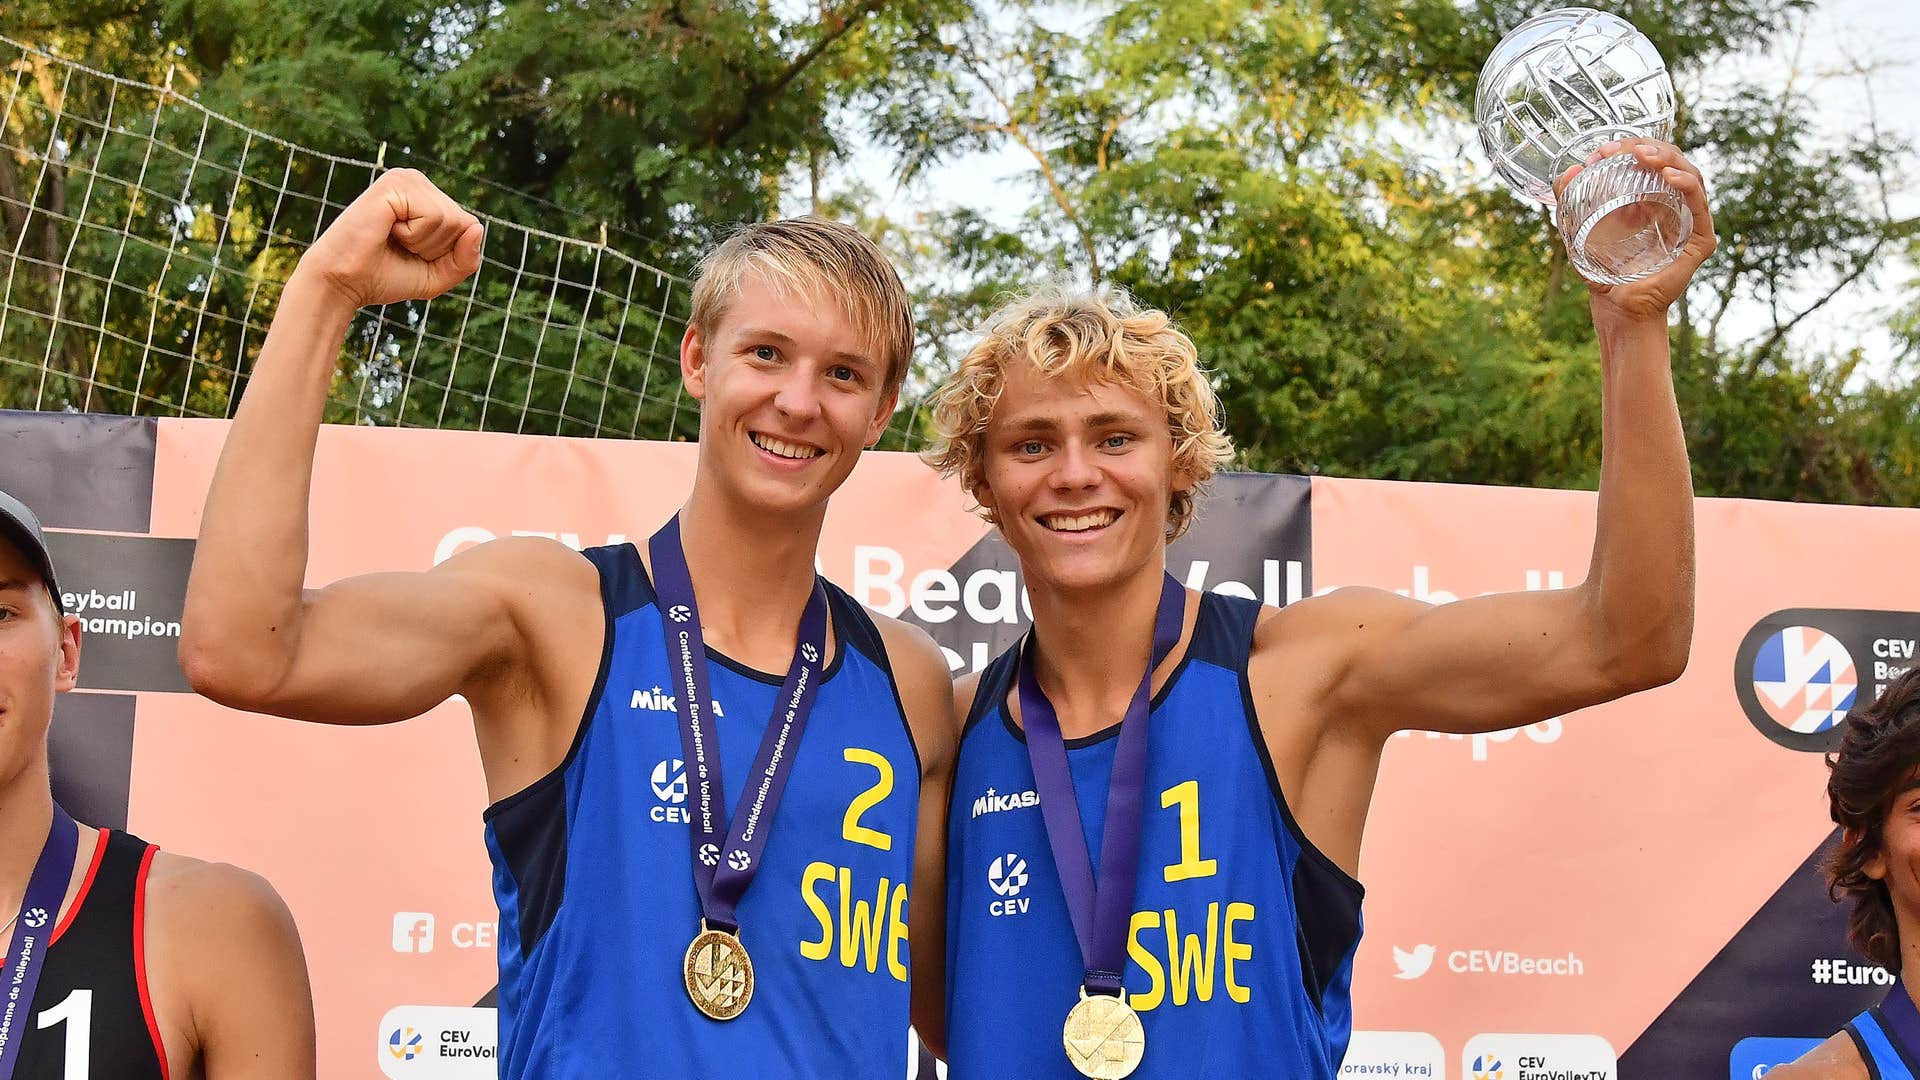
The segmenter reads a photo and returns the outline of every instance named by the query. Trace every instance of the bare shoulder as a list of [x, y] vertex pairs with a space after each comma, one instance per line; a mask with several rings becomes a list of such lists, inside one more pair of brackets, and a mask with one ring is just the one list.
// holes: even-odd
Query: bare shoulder
[[541, 537], [503, 537], [465, 549], [436, 566], [432, 572], [485, 585], [509, 601], [532, 601], [549, 605], [556, 591], [597, 599], [599, 576], [592, 563], [579, 552], [553, 539]]
[[1844, 1031], [1833, 1035], [1792, 1063], [1775, 1068], [1767, 1072], [1768, 1080], [1869, 1080], [1870, 1073], [1851, 1037]]
[[[253, 941], [285, 935], [298, 949], [298, 939], [290, 910], [273, 886], [260, 875], [230, 864], [205, 861], [164, 851], [156, 851], [150, 869], [147, 887], [148, 926], [155, 935], [186, 935], [199, 949], [235, 935], [252, 935]], [[213, 933], [207, 938], [197, 937], [204, 931]]]
[[984, 671], [970, 671], [953, 680], [952, 689], [956, 723], [963, 726], [972, 709]]
[[1432, 605], [1387, 590], [1365, 586], [1347, 586], [1291, 603], [1286, 608], [1264, 612], [1255, 637], [1255, 653], [1309, 638], [1362, 633], [1371, 628], [1390, 628], [1402, 625]]
[[[597, 668], [600, 650], [593, 646], [604, 637], [599, 571], [585, 555], [555, 540], [541, 537], [504, 537], [468, 548], [435, 567], [434, 574], [453, 576], [461, 587], [483, 591], [502, 620], [510, 625], [519, 644], [516, 660], [481, 671], [483, 683], [492, 683], [494, 691], [525, 676], [564, 706], [548, 710], [569, 716], [592, 685], [591, 668]], [[490, 718], [501, 700], [484, 685], [475, 684], [472, 696]]]
[[925, 767], [931, 769], [949, 762], [957, 732], [952, 707], [951, 683], [946, 655], [924, 629], [897, 619], [869, 612], [880, 634], [894, 678]]
[[944, 653], [922, 627], [866, 609], [880, 633], [896, 677], [904, 680], [925, 681], [944, 689], [949, 680], [947, 661]]
[[1255, 632], [1249, 670], [1256, 680], [1283, 674], [1292, 683], [1306, 676], [1311, 683], [1323, 684], [1337, 677], [1347, 663], [1368, 641], [1402, 627], [1432, 605], [1379, 588], [1351, 586], [1294, 602], [1281, 609], [1264, 611]]
[[270, 1077], [306, 1080], [315, 1075], [315, 1028], [310, 985], [299, 935], [289, 908], [264, 877], [238, 867], [161, 852], [155, 854], [147, 883], [146, 938], [149, 977], [156, 1017], [173, 1074], [215, 1077]]

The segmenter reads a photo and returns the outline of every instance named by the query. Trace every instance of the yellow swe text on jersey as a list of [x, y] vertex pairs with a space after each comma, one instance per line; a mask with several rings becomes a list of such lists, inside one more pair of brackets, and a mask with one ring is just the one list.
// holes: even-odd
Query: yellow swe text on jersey
[[[799, 942], [799, 952], [807, 960], [839, 963], [842, 967], [877, 973], [883, 965], [893, 979], [904, 984], [908, 978], [907, 882], [895, 882], [883, 875], [876, 881], [858, 879], [851, 868], [824, 861], [813, 861], [804, 869], [800, 886], [801, 897], [818, 924], [818, 935]], [[868, 811], [885, 800], [893, 791], [895, 779], [892, 763], [882, 755], [864, 748], [850, 747], [842, 752], [847, 765], [876, 773], [873, 782], [850, 802], [842, 822], [841, 840], [883, 851], [894, 850], [894, 836], [863, 822]]]
[[[1252, 923], [1257, 914], [1254, 904], [1217, 899], [1207, 902], [1203, 917], [1197, 905], [1188, 906], [1185, 921], [1176, 907], [1134, 912], [1128, 930], [1128, 955], [1146, 975], [1145, 987], [1130, 986], [1129, 1004], [1138, 1012], [1149, 1012], [1168, 1002], [1177, 1008], [1192, 1001], [1209, 1002], [1221, 991], [1234, 1003], [1247, 1004], [1252, 992], [1241, 980], [1239, 966], [1253, 961]], [[1179, 859], [1158, 868], [1164, 882], [1171, 884], [1217, 877], [1218, 860], [1204, 857], [1200, 839], [1200, 790], [1197, 780], [1188, 780], [1161, 792], [1160, 807], [1179, 814]]]

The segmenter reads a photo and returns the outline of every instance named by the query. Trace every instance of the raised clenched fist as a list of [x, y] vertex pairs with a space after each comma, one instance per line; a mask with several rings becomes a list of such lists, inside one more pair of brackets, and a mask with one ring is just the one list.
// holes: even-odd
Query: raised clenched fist
[[437, 297], [471, 275], [479, 266], [484, 229], [478, 220], [416, 170], [402, 169], [385, 173], [340, 214], [300, 260], [300, 273], [310, 275], [356, 307]]

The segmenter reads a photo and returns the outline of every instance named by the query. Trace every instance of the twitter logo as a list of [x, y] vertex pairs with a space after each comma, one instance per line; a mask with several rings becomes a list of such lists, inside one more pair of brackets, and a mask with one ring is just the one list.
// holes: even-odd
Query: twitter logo
[[1431, 967], [1437, 947], [1430, 944], [1418, 944], [1411, 950], [1404, 950], [1396, 946], [1392, 947], [1393, 959], [1398, 969], [1394, 977], [1403, 980], [1410, 980], [1419, 978], [1425, 975]]

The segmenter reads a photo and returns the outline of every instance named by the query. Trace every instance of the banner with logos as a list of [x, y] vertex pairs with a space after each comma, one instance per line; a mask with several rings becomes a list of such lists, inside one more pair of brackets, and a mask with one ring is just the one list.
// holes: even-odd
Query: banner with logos
[[[1827, 901], [1816, 863], [1833, 830], [1825, 811], [1823, 758], [1837, 721], [1911, 663], [1920, 642], [1920, 579], [1903, 571], [1920, 536], [1920, 511], [1702, 500], [1698, 508], [1698, 619], [1690, 670], [1672, 686], [1511, 731], [1469, 736], [1403, 732], [1388, 745], [1362, 851], [1366, 931], [1354, 963], [1355, 1038], [1341, 1075], [1505, 1080], [1709, 1077], [1755, 1080], [1882, 997], [1893, 979], [1846, 948], [1843, 912]], [[324, 1078], [493, 1076], [496, 925], [479, 817], [487, 801], [465, 706], [453, 700], [408, 723], [335, 729], [229, 711], [188, 693], [175, 659], [185, 579], [225, 422], [0, 412], [0, 482], [45, 519], [69, 603], [86, 627], [80, 689], [61, 698], [51, 739], [56, 795], [82, 821], [127, 828], [182, 854], [233, 862], [267, 875], [295, 911], [313, 975]], [[1221, 477], [1169, 567], [1187, 584], [1282, 605], [1344, 585], [1376, 585], [1438, 603], [1486, 592], [1563, 587], [1583, 578], [1593, 538], [1593, 494], [1238, 474]], [[694, 446], [332, 426], [322, 432], [313, 494], [310, 585], [373, 570], [421, 570], [498, 535], [545, 535], [576, 547], [643, 539], [679, 506], [692, 481]], [[958, 672], [978, 668], [1021, 633], [1027, 619], [1015, 560], [963, 493], [908, 455], [869, 454], [832, 504], [820, 550], [820, 570], [872, 608], [925, 626]], [[902, 1032], [904, 1073], [918, 1069]]]

